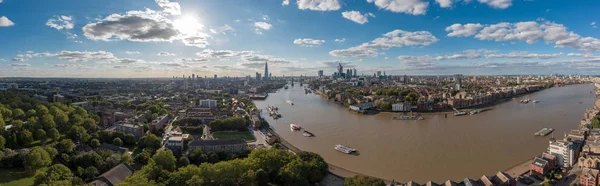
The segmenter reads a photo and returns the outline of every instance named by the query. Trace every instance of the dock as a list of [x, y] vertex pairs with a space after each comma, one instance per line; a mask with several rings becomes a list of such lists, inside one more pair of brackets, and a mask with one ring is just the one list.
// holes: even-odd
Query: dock
[[552, 128], [544, 128], [539, 131], [534, 133], [534, 135], [539, 136], [545, 136], [553, 132], [555, 130]]

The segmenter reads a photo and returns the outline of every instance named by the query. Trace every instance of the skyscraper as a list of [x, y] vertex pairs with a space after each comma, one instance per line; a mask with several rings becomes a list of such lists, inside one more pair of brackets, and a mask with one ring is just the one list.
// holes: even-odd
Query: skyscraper
[[339, 63], [338, 70], [338, 75], [342, 76], [340, 75], [344, 73], [343, 70], [343, 65], [342, 67], [341, 63]]
[[256, 73], [256, 80], [261, 80], [261, 74], [257, 72]]
[[456, 85], [455, 89], [457, 90], [460, 90], [462, 86], [462, 76], [464, 75], [460, 74], [455, 74], [454, 77], [455, 79]]
[[353, 72], [354, 77], [355, 76], [358, 76], [357, 71], [354, 67]]
[[323, 70], [319, 70], [318, 72], [318, 76], [321, 77], [323, 76]]
[[265, 66], [264, 75], [263, 79], [265, 80], [269, 80], [268, 66], [267, 62], [265, 62]]

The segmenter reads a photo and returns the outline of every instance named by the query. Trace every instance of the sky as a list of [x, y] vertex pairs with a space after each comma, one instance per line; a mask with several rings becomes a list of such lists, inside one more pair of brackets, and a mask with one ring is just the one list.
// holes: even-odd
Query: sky
[[600, 71], [600, 41], [598, 9], [600, 1], [528, 0], [127, 0], [62, 0], [50, 1], [28, 0], [0, 0], [0, 77], [113, 77], [123, 78], [189, 76], [193, 74], [200, 76], [229, 76], [233, 77], [254, 76], [256, 72], [263, 73], [266, 61], [273, 76], [316, 76], [319, 69], [331, 75], [340, 63], [346, 68], [355, 68], [359, 74], [370, 75], [380, 70], [393, 75], [446, 75], [460, 73], [466, 75], [531, 75], [572, 74], [598, 75]]

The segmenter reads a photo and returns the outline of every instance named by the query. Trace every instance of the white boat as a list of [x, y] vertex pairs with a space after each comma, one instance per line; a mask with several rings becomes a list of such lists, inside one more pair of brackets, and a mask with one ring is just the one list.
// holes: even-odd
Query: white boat
[[539, 100], [534, 100], [531, 102], [535, 103], [539, 103]]
[[357, 151], [355, 150], [357, 149], [355, 149], [341, 145], [337, 144], [339, 145], [335, 145], [334, 149], [341, 152], [348, 154], [350, 154]]
[[457, 112], [453, 114], [456, 116], [462, 116], [468, 114], [465, 112]]
[[292, 101], [288, 100], [286, 102], [291, 105], [295, 105], [294, 104]]
[[301, 126], [297, 124], [290, 124], [290, 127], [292, 131], [297, 131], [301, 130]]

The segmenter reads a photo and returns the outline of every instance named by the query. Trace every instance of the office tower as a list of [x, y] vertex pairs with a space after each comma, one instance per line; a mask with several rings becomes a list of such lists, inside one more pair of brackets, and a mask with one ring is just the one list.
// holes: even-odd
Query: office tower
[[357, 71], [354, 67], [353, 72], [354, 77], [355, 76], [358, 76]]
[[256, 80], [261, 80], [261, 74], [257, 72], [256, 73]]
[[323, 76], [323, 70], [319, 70], [318, 72], [318, 76], [321, 77]]
[[268, 74], [269, 76], [268, 68], [268, 64], [269, 63], [265, 62], [265, 66], [264, 73], [265, 76], [264, 77], [263, 76], [264, 80], [268, 80], [269, 79]]
[[462, 86], [462, 76], [464, 75], [460, 74], [455, 74], [454, 76], [456, 84], [456, 88], [454, 89], [459, 90], [460, 90]]

